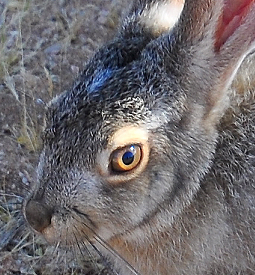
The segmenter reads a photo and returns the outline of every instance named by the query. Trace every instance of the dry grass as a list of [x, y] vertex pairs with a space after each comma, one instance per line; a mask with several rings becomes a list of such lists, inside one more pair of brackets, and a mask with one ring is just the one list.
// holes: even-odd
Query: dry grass
[[[119, 20], [121, 10], [126, 6], [128, 1], [114, 0], [60, 0], [56, 1], [50, 0], [41, 1], [37, 0], [0, 0], [0, 7], [0, 275], [29, 274], [45, 275], [70, 274], [76, 275], [81, 274], [102, 274], [103, 266], [96, 262], [96, 267], [83, 255], [73, 255], [72, 251], [62, 251], [49, 246], [39, 237], [32, 234], [24, 223], [21, 213], [22, 201], [34, 185], [35, 171], [37, 156], [41, 145], [40, 136], [46, 103], [57, 94], [69, 88], [72, 82], [82, 69], [85, 62], [102, 43], [112, 36]], [[247, 73], [239, 74], [235, 82], [235, 88], [240, 95], [247, 85]], [[249, 83], [251, 90], [255, 85], [253, 76]], [[253, 66], [247, 63], [247, 70]]]
[[44, 1], [34, 0], [2, 0], [0, 4], [0, 274], [10, 275], [17, 274], [91, 274], [99, 274], [103, 268], [99, 262], [94, 269], [91, 260], [81, 255], [75, 255], [70, 251], [62, 251], [49, 246], [39, 237], [32, 234], [25, 225], [21, 213], [22, 201], [34, 185], [36, 160], [41, 144], [40, 135], [46, 103], [57, 94], [69, 88], [76, 77], [82, 69], [85, 62], [102, 43], [112, 36], [120, 18], [120, 12], [128, 1], [112, 0], [91, 0], [87, 1], [77, 0], [68, 1], [62, 0], [56, 1], [48, 0]]

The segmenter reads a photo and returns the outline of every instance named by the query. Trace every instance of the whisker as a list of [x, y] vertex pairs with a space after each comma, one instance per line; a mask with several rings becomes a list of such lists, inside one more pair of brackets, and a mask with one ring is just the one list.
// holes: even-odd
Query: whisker
[[[70, 254], [67, 253], [69, 252], [66, 248], [64, 251], [64, 255], [63, 253], [62, 256], [64, 263], [64, 274], [68, 273], [68, 268], [70, 267], [69, 264], [70, 261], [69, 256]], [[72, 260], [75, 260], [76, 258], [76, 253], [72, 246], [71, 247], [71, 251], [73, 252], [72, 255]], [[68, 229], [70, 228], [67, 228], [66, 237], [67, 235], [68, 237]], [[67, 244], [67, 237], [65, 238], [66, 246]], [[74, 252], [75, 256], [73, 258], [73, 254]]]
[[113, 269], [112, 265], [100, 251], [93, 243], [89, 242], [92, 248], [94, 249], [101, 259], [105, 267], [114, 274], [118, 275], [118, 273]]
[[[68, 247], [68, 243], [66, 242], [68, 242], [67, 237], [69, 234], [69, 228], [67, 225], [66, 230], [65, 239], [65, 243], [66, 247]], [[64, 257], [65, 265], [65, 269], [67, 267], [68, 257], [67, 250], [65, 250]]]
[[[114, 249], [104, 240], [89, 226], [82, 220], [80, 221], [77, 219], [75, 219], [79, 222], [80, 222], [92, 232], [95, 235], [94, 238], [99, 244], [107, 250], [115, 257], [122, 261], [122, 262], [126, 264], [127, 268], [134, 274], [136, 275], [140, 275], [131, 265], [128, 261], [125, 260], [122, 256], [118, 254], [118, 252]], [[107, 262], [109, 266], [109, 263], [96, 246], [90, 241], [86, 235], [87, 234], [84, 234], [86, 239], [89, 243], [102, 259], [107, 261]], [[80, 214], [78, 214], [79, 218], [81, 215], [83, 216], [81, 212], [75, 212]], [[118, 274], [117, 272], [116, 274]], [[86, 215], [85, 216], [86, 218]]]
[[[79, 242], [77, 237], [75, 233], [74, 232], [74, 236], [76, 241], [76, 248], [77, 246], [79, 250], [81, 255], [83, 255], [83, 251], [81, 247], [82, 244], [82, 246], [85, 250], [88, 256], [91, 261], [94, 268], [96, 270], [100, 272], [100, 270], [94, 258], [95, 258], [91, 253], [88, 248], [87, 245], [82, 242], [82, 243]], [[77, 232], [79, 232], [76, 227], [75, 228]], [[85, 237], [87, 240], [86, 236]]]
[[120, 256], [118, 252], [114, 249], [106, 242], [96, 234], [95, 233], [94, 239], [102, 246], [109, 251], [112, 255], [120, 260], [124, 263], [125, 263], [127, 268], [134, 274], [136, 275], [140, 275], [131, 265], [130, 263], [121, 256]]
[[[89, 239], [89, 238], [85, 236], [86, 240], [98, 255], [100, 258], [102, 262], [107, 269], [107, 270], [112, 272], [114, 274], [118, 275], [118, 274], [113, 268], [111, 264], [101, 252]], [[86, 246], [85, 243], [84, 245]]]
[[[85, 238], [87, 242], [94, 250], [100, 258], [105, 267], [114, 274], [118, 274], [117, 272], [113, 270], [112, 265], [110, 263], [103, 255], [99, 250], [91, 241], [88, 237], [86, 233], [82, 231], [83, 235]], [[91, 255], [91, 259], [93, 256], [87, 247], [87, 246], [84, 242], [83, 245], [86, 250], [87, 250], [89, 255]], [[81, 220], [77, 218], [77, 216], [72, 217], [78, 222], [84, 224]], [[76, 227], [76, 231], [79, 232], [77, 228]], [[79, 243], [77, 239], [77, 243], [79, 246]], [[99, 266], [96, 263], [97, 267]], [[79, 218], [79, 215], [78, 216]]]

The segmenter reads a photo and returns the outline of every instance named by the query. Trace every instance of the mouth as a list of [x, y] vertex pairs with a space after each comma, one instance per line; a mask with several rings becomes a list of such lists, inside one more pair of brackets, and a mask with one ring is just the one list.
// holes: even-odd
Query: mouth
[[59, 245], [62, 247], [69, 247], [80, 243], [85, 244], [92, 244], [96, 234], [95, 230], [89, 222], [85, 220], [80, 218], [79, 216], [73, 215], [64, 218], [56, 214], [52, 216], [50, 225], [43, 229], [41, 233], [48, 243], [52, 245]]
[[23, 212], [24, 212], [24, 216], [28, 223], [31, 229], [37, 234], [42, 235], [49, 244], [57, 244], [63, 246], [70, 246], [77, 243], [82, 242], [92, 242], [93, 238], [96, 233], [96, 227], [88, 215], [84, 214], [78, 210], [74, 208], [72, 209], [60, 208], [51, 209], [42, 202], [31, 199], [25, 204]]

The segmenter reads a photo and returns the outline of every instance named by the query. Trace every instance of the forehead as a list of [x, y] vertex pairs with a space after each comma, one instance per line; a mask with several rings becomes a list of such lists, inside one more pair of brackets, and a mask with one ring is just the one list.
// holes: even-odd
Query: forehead
[[[173, 97], [169, 96], [170, 89], [168, 79], [164, 80], [165, 74], [159, 70], [157, 64], [148, 66], [147, 63], [133, 61], [123, 68], [104, 64], [98, 65], [94, 61], [89, 64], [71, 90], [62, 94], [51, 102], [46, 119], [47, 123], [46, 132], [52, 132], [56, 144], [60, 139], [63, 144], [74, 144], [74, 139], [77, 139], [87, 146], [92, 146], [93, 143], [102, 145], [106, 143], [109, 136], [122, 127], [130, 124], [134, 125], [147, 124], [152, 115], [157, 116], [164, 110], [164, 105], [168, 111]], [[157, 123], [161, 121], [157, 117]]]
[[94, 163], [96, 154], [101, 150], [106, 148], [109, 140], [117, 130], [128, 125], [137, 125], [144, 124], [145, 119], [148, 114], [148, 109], [143, 98], [137, 95], [127, 93], [119, 94], [115, 92], [111, 94], [110, 88], [106, 88], [98, 92], [84, 92], [83, 94], [78, 91], [71, 91], [61, 95], [52, 102], [47, 112], [44, 146], [46, 154], [51, 162], [60, 156], [63, 163], [68, 166], [82, 162], [85, 166], [89, 167]]
[[79, 139], [84, 145], [92, 147], [94, 142], [103, 146], [107, 141], [109, 136], [110, 136], [118, 129], [128, 124], [136, 125], [144, 123], [145, 119], [148, 114], [148, 109], [143, 98], [139, 96], [124, 93], [120, 95], [115, 92], [111, 95], [109, 89], [104, 89], [104, 91], [91, 93], [92, 92], [86, 93], [85, 96], [73, 91], [62, 95], [60, 97], [53, 101], [47, 112], [46, 126], [45, 133], [51, 133], [52, 136], [55, 143], [59, 143], [60, 139], [62, 144], [72, 144]]
[[66, 93], [56, 100], [49, 108], [46, 115], [47, 127], [55, 128], [55, 130], [58, 128], [72, 126], [76, 127], [82, 125], [84, 129], [94, 130], [91, 128], [97, 128], [98, 124], [100, 128], [110, 123], [114, 126], [120, 123], [139, 123], [139, 121], [143, 120], [148, 111], [148, 107], [144, 99], [137, 95], [117, 96], [106, 98], [108, 97], [102, 96], [90, 97], [90, 94], [84, 99], [78, 95], [73, 97]]
[[124, 68], [99, 67], [92, 70], [90, 65], [84, 72], [80, 79], [76, 82], [71, 90], [61, 95], [56, 99], [52, 101], [47, 115], [48, 121], [56, 127], [60, 127], [64, 124], [69, 123], [82, 124], [84, 129], [94, 127], [100, 124], [100, 128], [106, 123], [110, 122], [114, 125], [119, 123], [128, 122], [132, 122], [136, 123], [143, 118], [152, 100], [146, 100], [147, 90], [151, 90], [146, 86], [152, 86], [156, 83], [145, 83], [144, 78], [145, 72], [145, 68], [141, 68], [134, 70], [133, 64]]

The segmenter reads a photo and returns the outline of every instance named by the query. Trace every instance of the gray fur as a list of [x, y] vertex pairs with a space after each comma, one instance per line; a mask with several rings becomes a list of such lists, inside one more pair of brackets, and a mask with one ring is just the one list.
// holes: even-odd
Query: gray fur
[[[139, 23], [139, 16], [144, 8], [161, 1], [135, 1], [121, 29], [114, 39], [97, 52], [71, 90], [52, 101], [49, 107], [44, 135], [44, 146], [38, 168], [38, 186], [25, 209], [25, 215], [34, 228], [44, 234], [44, 229], [51, 226], [57, 227], [58, 239], [50, 239], [53, 243], [61, 240], [63, 245], [75, 245], [76, 237], [81, 242], [86, 242], [87, 238], [96, 238], [93, 232], [114, 248], [139, 274], [198, 274], [241, 274], [250, 275], [255, 273], [255, 215], [254, 180], [255, 158], [255, 114], [254, 90], [246, 89], [241, 93], [233, 86], [229, 86], [243, 58], [248, 55], [255, 39], [254, 3], [251, 7], [251, 15], [220, 49], [214, 50], [215, 30], [223, 5], [223, 0], [187, 0], [181, 17], [174, 29], [157, 37]], [[106, 148], [110, 136], [123, 126], [130, 124], [145, 127], [149, 133], [150, 157], [146, 169], [134, 179], [114, 186], [97, 172], [97, 155]], [[96, 242], [100, 249], [110, 260], [119, 274], [134, 274], [125, 262]], [[34, 220], [41, 213], [43, 222]], [[251, 54], [246, 60], [253, 60]]]

